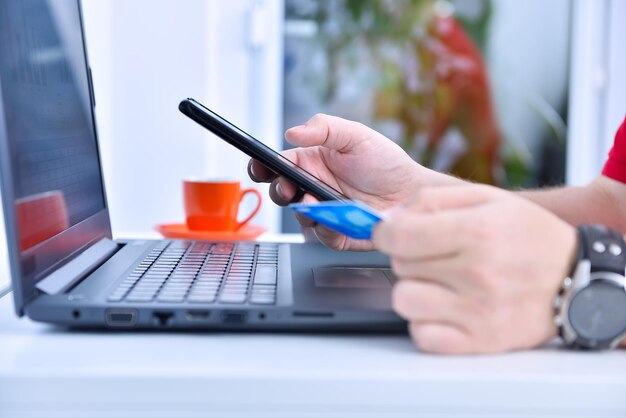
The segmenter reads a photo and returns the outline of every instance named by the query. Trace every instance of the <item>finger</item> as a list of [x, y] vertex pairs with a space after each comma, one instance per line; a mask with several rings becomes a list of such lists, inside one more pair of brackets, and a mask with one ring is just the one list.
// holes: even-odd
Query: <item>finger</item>
[[251, 159], [248, 164], [248, 168], [247, 169], [249, 177], [255, 182], [259, 183], [264, 182], [270, 182], [278, 176], [274, 172], [255, 159]]
[[[313, 227], [317, 225], [317, 222], [308, 217], [298, 212], [295, 212], [295, 216], [301, 226], [306, 227]], [[301, 198], [302, 203], [308, 204], [312, 204], [319, 203], [319, 200], [309, 194], [302, 193], [304, 194]], [[297, 201], [297, 195], [293, 200]]]
[[442, 354], [467, 354], [476, 352], [471, 335], [461, 328], [457, 327], [452, 324], [432, 322], [422, 323], [409, 323], [409, 330], [411, 337], [418, 348], [422, 351], [427, 353]]
[[443, 210], [460, 209], [479, 205], [488, 202], [500, 194], [505, 192], [494, 187], [482, 185], [465, 185], [461, 186], [433, 187], [420, 189], [413, 198], [404, 205], [404, 208], [416, 212], [433, 212]]
[[319, 241], [328, 247], [336, 250], [343, 251], [349, 250], [350, 251], [372, 251], [373, 247], [370, 240], [358, 239], [353, 239], [332, 230], [318, 223], [314, 228], [315, 233]]
[[323, 225], [317, 224], [314, 228], [315, 233], [319, 241], [330, 248], [341, 250], [345, 248], [347, 237], [332, 230], [328, 228]]
[[306, 242], [320, 242], [330, 248], [341, 250], [345, 248], [346, 244], [346, 237], [319, 224], [315, 221], [305, 216], [298, 213], [295, 213], [296, 218], [302, 227], [302, 231]]
[[[251, 179], [256, 182], [270, 182], [274, 180], [278, 175], [259, 161], [255, 159], [251, 159], [248, 164], [248, 174]], [[287, 159], [293, 163], [298, 165], [298, 157], [297, 150], [290, 149], [281, 152], [280, 154]]]
[[[295, 217], [303, 228], [303, 233], [307, 242], [312, 241], [320, 242], [330, 248], [338, 250], [367, 251], [372, 251], [373, 247], [370, 240], [352, 240], [342, 234], [330, 229], [303, 215], [296, 212]], [[304, 201], [310, 200], [313, 201], [318, 201], [306, 193]], [[316, 236], [314, 240], [308, 239], [312, 235]]]
[[424, 322], [428, 321], [443, 322], [448, 322], [461, 325], [465, 325], [475, 321], [474, 314], [468, 307], [462, 296], [448, 288], [432, 282], [417, 280], [402, 280], [396, 283], [392, 291], [392, 304], [395, 311], [402, 317], [410, 322]]
[[269, 194], [271, 199], [277, 204], [281, 206], [286, 206], [293, 201], [294, 197], [296, 196], [297, 190], [296, 186], [295, 186], [282, 177], [276, 177], [271, 183], [269, 189]]
[[318, 113], [303, 125], [297, 126], [290, 129], [285, 132], [285, 137], [289, 143], [301, 147], [322, 146], [329, 149], [346, 152], [374, 134], [374, 131], [359, 123], [341, 118]]
[[317, 225], [317, 222], [301, 214], [296, 212], [295, 215], [296, 219], [301, 226], [305, 228], [311, 228]]
[[469, 219], [467, 214], [462, 210], [441, 212], [431, 214], [415, 213], [406, 210], [402, 210], [395, 213], [386, 220], [374, 226], [372, 239], [377, 249], [393, 257], [402, 258], [412, 258], [416, 260], [440, 257], [446, 257], [454, 254], [467, 246], [469, 239], [467, 232]]

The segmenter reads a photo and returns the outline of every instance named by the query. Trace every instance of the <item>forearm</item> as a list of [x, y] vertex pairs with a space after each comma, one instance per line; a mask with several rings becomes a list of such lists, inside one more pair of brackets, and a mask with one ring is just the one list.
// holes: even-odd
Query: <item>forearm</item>
[[531, 190], [516, 192], [520, 195], [528, 199], [554, 213], [562, 219], [573, 225], [586, 224], [600, 224], [626, 232], [626, 185], [601, 176], [585, 187], [572, 187], [537, 190]]
[[516, 193], [520, 195], [552, 212], [567, 222], [573, 225], [600, 223], [606, 223], [599, 221], [609, 218], [609, 214], [605, 212], [606, 205], [598, 205], [599, 202], [596, 191], [587, 187], [564, 187], [560, 188], [556, 188], [529, 190], [524, 190]]
[[[588, 185], [583, 187], [566, 187], [547, 189], [523, 190], [516, 193], [554, 213], [565, 221], [573, 225], [588, 224], [601, 224], [621, 231], [626, 234], [626, 184], [613, 180], [601, 175]], [[456, 186], [469, 183], [458, 178], [431, 170], [416, 164], [417, 187], [430, 186]]]
[[464, 180], [449, 174], [445, 174], [425, 167], [417, 163], [414, 164], [415, 178], [418, 180], [416, 185], [418, 188], [425, 187], [460, 186], [466, 184], [474, 184], [467, 180]]

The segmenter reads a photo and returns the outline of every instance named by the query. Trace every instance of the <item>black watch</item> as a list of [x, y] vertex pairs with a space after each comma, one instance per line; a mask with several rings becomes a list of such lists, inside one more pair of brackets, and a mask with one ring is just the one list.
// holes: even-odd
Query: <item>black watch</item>
[[578, 253], [571, 273], [564, 281], [561, 289], [555, 300], [555, 322], [559, 330], [559, 334], [567, 346], [574, 348], [591, 349], [607, 349], [616, 347], [626, 334], [626, 245], [620, 232], [597, 225], [583, 225], [578, 227]]

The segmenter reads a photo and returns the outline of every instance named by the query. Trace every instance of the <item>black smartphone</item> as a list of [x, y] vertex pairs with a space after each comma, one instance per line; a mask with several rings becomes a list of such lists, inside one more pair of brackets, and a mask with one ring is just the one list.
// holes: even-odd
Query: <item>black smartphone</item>
[[222, 139], [258, 161], [279, 175], [285, 177], [304, 192], [310, 194], [321, 201], [345, 201], [350, 200], [340, 192], [245, 132], [190, 97], [179, 104], [179, 110], [187, 116]]

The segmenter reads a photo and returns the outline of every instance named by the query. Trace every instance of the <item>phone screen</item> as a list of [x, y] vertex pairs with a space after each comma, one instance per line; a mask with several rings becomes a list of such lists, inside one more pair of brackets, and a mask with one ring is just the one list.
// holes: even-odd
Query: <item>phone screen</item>
[[184, 114], [219, 137], [263, 164], [271, 170], [288, 179], [303, 191], [312, 195], [322, 201], [330, 201], [335, 200], [344, 201], [349, 199], [340, 192], [320, 179], [234, 125], [193, 99], [186, 99], [180, 103], [179, 110]]

